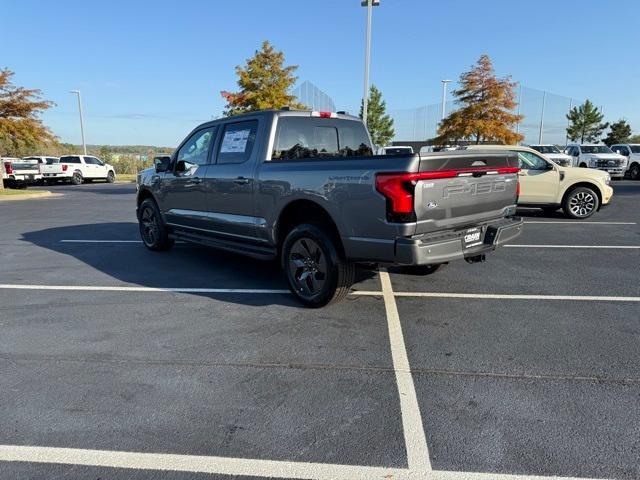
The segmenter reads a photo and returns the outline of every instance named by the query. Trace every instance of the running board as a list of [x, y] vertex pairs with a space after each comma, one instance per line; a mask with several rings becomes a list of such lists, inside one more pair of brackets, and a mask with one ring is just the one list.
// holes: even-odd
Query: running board
[[274, 260], [277, 256], [277, 249], [272, 247], [262, 246], [243, 242], [239, 242], [201, 234], [189, 231], [179, 230], [175, 230], [168, 235], [171, 239], [185, 241], [232, 252], [262, 260]]

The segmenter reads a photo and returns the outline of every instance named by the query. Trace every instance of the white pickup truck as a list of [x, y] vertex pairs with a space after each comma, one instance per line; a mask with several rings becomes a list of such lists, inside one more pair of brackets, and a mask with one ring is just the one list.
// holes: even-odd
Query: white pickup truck
[[114, 167], [93, 156], [85, 155], [71, 155], [60, 157], [59, 161], [41, 166], [44, 182], [56, 182], [58, 181], [69, 182], [75, 185], [81, 184], [85, 181], [90, 181], [98, 179], [102, 179], [109, 183], [113, 183], [116, 177]]
[[640, 144], [613, 144], [610, 148], [616, 153], [626, 157], [628, 162], [627, 171], [631, 179], [636, 180], [640, 179]]
[[38, 181], [42, 178], [41, 174], [40, 167], [37, 161], [27, 160], [23, 160], [19, 158], [2, 157], [0, 160], [4, 165], [4, 169], [2, 177], [3, 184], [9, 188], [15, 188], [24, 189], [30, 184]]
[[610, 148], [605, 145], [589, 144], [575, 144], [566, 146], [565, 153], [572, 157], [572, 166], [597, 169], [608, 172], [612, 178], [618, 179], [622, 179], [625, 175], [627, 168], [628, 161], [626, 157], [613, 152]]

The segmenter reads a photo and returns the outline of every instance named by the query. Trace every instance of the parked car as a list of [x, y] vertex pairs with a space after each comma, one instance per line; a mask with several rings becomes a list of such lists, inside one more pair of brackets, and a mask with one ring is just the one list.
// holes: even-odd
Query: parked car
[[628, 173], [631, 179], [637, 180], [640, 179], [640, 144], [615, 144], [610, 147], [612, 151], [627, 158], [627, 168], [626, 173]]
[[585, 219], [590, 217], [602, 207], [610, 202], [613, 195], [613, 190], [610, 186], [610, 175], [603, 171], [587, 168], [579, 168], [563, 167], [550, 160], [536, 150], [521, 146], [497, 146], [475, 145], [467, 148], [474, 151], [492, 149], [508, 150], [517, 154], [520, 168], [519, 176], [520, 186], [519, 206], [540, 208], [549, 213], [554, 212], [561, 208], [567, 217], [577, 219]]
[[38, 181], [42, 178], [39, 166], [36, 161], [24, 160], [19, 158], [1, 157], [0, 160], [4, 163], [3, 185], [9, 188], [24, 189], [28, 187], [28, 185]]
[[59, 182], [57, 181], [69, 182], [75, 185], [79, 185], [85, 181], [92, 181], [98, 179], [102, 179], [109, 183], [113, 183], [116, 178], [114, 167], [93, 156], [83, 155], [71, 155], [60, 157], [59, 161], [41, 166], [44, 182]]
[[379, 148], [378, 153], [380, 155], [392, 155], [409, 154], [413, 154], [413, 148], [410, 146], [388, 146]]
[[548, 144], [542, 144], [538, 145], [530, 145], [529, 147], [543, 154], [547, 158], [551, 160], [556, 164], [560, 166], [566, 167], [572, 165], [572, 157], [562, 152], [556, 145]]
[[432, 273], [444, 262], [465, 259], [470, 263], [484, 261], [485, 254], [520, 234], [523, 220], [515, 216], [518, 168], [516, 155], [509, 152], [450, 152], [426, 155], [374, 155], [369, 135], [360, 118], [337, 113], [278, 110], [248, 113], [204, 123], [191, 132], [168, 160], [138, 174], [137, 212], [142, 240], [150, 250], [167, 250], [177, 238], [263, 259], [279, 259], [291, 290], [303, 304], [316, 308], [345, 297], [354, 280], [356, 262], [403, 265], [422, 274]]
[[608, 172], [613, 179], [620, 179], [624, 177], [627, 166], [627, 159], [621, 155], [614, 153], [610, 148], [605, 145], [583, 144], [576, 144], [572, 145], [568, 145], [564, 152], [572, 157], [572, 165], [584, 168], [594, 168]]

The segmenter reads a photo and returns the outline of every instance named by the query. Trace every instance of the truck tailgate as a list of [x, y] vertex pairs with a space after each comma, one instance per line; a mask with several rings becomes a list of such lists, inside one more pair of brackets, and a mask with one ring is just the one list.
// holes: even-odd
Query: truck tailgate
[[504, 217], [506, 211], [513, 214], [517, 199], [517, 175], [518, 159], [515, 153], [501, 151], [473, 152], [463, 151], [451, 151], [438, 153], [421, 155], [418, 179], [415, 186], [414, 208], [417, 222], [415, 234], [420, 234], [447, 229], [461, 229], [475, 226], [484, 222]]
[[63, 172], [63, 165], [59, 163], [52, 163], [54, 164], [41, 165], [41, 170], [44, 175], [53, 174], [59, 174]]

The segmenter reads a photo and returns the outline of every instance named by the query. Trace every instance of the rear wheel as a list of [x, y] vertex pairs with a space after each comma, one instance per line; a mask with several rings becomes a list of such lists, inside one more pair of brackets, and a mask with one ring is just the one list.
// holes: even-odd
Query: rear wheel
[[305, 305], [316, 308], [324, 306], [330, 303], [339, 301], [345, 297], [354, 281], [355, 275], [355, 265], [343, 258], [337, 247], [336, 242], [323, 225], [309, 224], [302, 224], [293, 228], [286, 237], [283, 243], [281, 251], [281, 264], [288, 281], [290, 290]]
[[83, 183], [83, 179], [84, 180], [81, 172], [77, 171], [78, 172], [74, 172], [70, 180], [70, 182], [74, 185], [79, 185]]
[[631, 179], [636, 180], [640, 179], [640, 164], [636, 163], [635, 163], [633, 164], [632, 164], [629, 170], [629, 175]]
[[597, 210], [599, 206], [599, 198], [595, 191], [586, 187], [579, 187], [567, 193], [563, 201], [563, 211], [568, 217], [576, 219], [586, 219], [593, 215]]
[[167, 229], [163, 223], [157, 204], [153, 199], [149, 198], [142, 202], [138, 211], [139, 228], [141, 237], [144, 244], [148, 249], [155, 251], [161, 251], [170, 249], [174, 242], [169, 238]]

